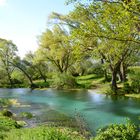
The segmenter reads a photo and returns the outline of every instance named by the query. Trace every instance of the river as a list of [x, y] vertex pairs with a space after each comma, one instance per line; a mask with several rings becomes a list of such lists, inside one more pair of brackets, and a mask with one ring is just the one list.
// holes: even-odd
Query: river
[[24, 88], [18, 88], [16, 89], [0, 89], [0, 98], [5, 98], [16, 99], [24, 105], [28, 105], [29, 106], [15, 107], [9, 108], [16, 113], [18, 113], [22, 111], [27, 111], [37, 115], [41, 117], [40, 121], [41, 123], [45, 122], [45, 118], [48, 114], [50, 110], [54, 110], [60, 113], [66, 114], [67, 115], [71, 117], [75, 116], [75, 114], [79, 114], [83, 117], [81, 117], [86, 123], [93, 133], [94, 132], [101, 127], [104, 127], [112, 123], [125, 123], [128, 117], [129, 118], [136, 124], [140, 123], [138, 119], [138, 116], [140, 116], [140, 99], [131, 98], [122, 96], [112, 96], [100, 94], [98, 94], [96, 90], [63, 90], [56, 90], [52, 89], [44, 90], [32, 90]]

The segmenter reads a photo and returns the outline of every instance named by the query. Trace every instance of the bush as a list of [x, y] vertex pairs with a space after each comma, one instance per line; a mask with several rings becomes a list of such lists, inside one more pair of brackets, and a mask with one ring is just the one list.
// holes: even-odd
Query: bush
[[139, 136], [138, 129], [134, 124], [133, 124], [129, 122], [126, 124], [115, 124], [111, 125], [104, 129], [99, 130], [96, 137], [92, 140], [138, 140], [138, 134]]
[[47, 82], [37, 82], [35, 83], [36, 87], [40, 88], [44, 88], [49, 87], [49, 83]]
[[53, 84], [53, 86], [59, 89], [68, 88], [73, 88], [77, 86], [77, 84], [75, 78], [73, 76], [63, 73], [65, 74], [58, 74], [53, 77], [54, 81], [52, 84]]
[[140, 93], [140, 68], [138, 67], [133, 67], [135, 68], [131, 68], [129, 73], [129, 77], [131, 81], [131, 87], [133, 91], [133, 92], [138, 93]]
[[124, 85], [123, 89], [126, 93], [130, 93], [131, 91], [131, 85], [130, 87], [129, 83], [125, 82]]

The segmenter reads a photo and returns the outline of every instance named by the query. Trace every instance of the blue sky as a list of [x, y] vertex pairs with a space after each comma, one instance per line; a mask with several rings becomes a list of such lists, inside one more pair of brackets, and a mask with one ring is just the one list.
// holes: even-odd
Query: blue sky
[[64, 4], [66, 0], [0, 0], [0, 38], [4, 38], [10, 40], [12, 40], [17, 46], [19, 51], [19, 55], [23, 57], [25, 53], [26, 53], [31, 50], [32, 51], [36, 50], [38, 46], [37, 41], [37, 36], [39, 36], [47, 27], [47, 19], [51, 12], [56, 12], [64, 14], [68, 13], [72, 8], [72, 6], [67, 6]]

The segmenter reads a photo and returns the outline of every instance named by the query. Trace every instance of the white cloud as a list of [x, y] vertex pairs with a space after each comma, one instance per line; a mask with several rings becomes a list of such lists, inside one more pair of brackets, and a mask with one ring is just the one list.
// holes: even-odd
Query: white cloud
[[7, 1], [8, 0], [0, 0], [0, 6], [5, 6]]

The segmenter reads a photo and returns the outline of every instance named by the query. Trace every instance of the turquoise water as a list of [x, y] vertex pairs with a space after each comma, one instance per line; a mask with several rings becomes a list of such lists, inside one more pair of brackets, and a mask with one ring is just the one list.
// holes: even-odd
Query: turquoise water
[[43, 115], [47, 115], [48, 112], [49, 114], [49, 110], [55, 110], [61, 113], [63, 113], [72, 117], [77, 113], [81, 115], [84, 120], [88, 125], [90, 129], [94, 132], [99, 128], [107, 125], [113, 123], [124, 123], [126, 122], [126, 118], [130, 118], [133, 122], [137, 124], [140, 123], [138, 119], [138, 116], [140, 116], [140, 99], [134, 99], [126, 97], [106, 96], [108, 95], [97, 94], [97, 91], [89, 90], [70, 91], [64, 90], [55, 90], [51, 89], [45, 90], [35, 90], [31, 91], [30, 89], [0, 89], [0, 97], [7, 98], [14, 98], [19, 100], [22, 104], [27, 104], [31, 106], [25, 107], [27, 106], [21, 107], [14, 107], [10, 109], [17, 113], [18, 113], [22, 111], [29, 111], [35, 114], [43, 116], [39, 118], [44, 118], [40, 121], [45, 122], [45, 117]]

